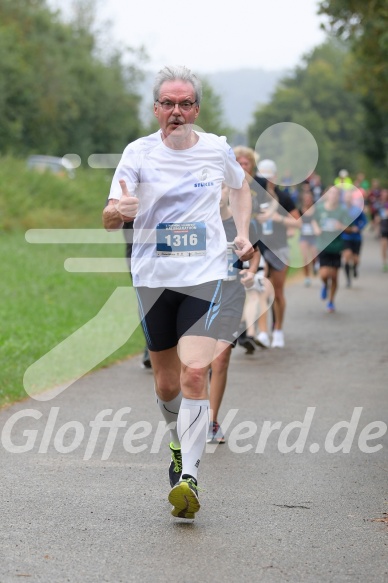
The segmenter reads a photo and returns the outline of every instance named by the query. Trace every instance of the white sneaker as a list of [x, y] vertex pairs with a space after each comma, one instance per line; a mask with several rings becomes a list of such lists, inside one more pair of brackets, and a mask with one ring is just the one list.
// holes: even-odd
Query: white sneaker
[[257, 336], [255, 340], [256, 344], [263, 348], [269, 348], [270, 346], [270, 340], [268, 335], [267, 332], [260, 332]]
[[273, 335], [271, 346], [273, 348], [277, 347], [278, 348], [283, 348], [285, 345], [284, 339], [284, 335], [282, 330], [274, 330]]

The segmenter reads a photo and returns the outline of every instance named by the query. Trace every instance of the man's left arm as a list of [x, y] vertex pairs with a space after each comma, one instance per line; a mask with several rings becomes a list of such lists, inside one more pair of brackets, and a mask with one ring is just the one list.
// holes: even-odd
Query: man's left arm
[[249, 239], [249, 226], [251, 218], [252, 208], [252, 203], [250, 189], [245, 178], [240, 189], [230, 189], [229, 201], [237, 231], [237, 235], [234, 241], [237, 248], [236, 253], [241, 260], [246, 261], [252, 258], [254, 251], [251, 243]]

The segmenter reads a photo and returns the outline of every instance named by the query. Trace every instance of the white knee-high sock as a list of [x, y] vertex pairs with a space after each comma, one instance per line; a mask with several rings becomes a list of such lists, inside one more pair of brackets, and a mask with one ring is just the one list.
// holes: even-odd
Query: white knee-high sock
[[197, 479], [198, 468], [205, 445], [209, 426], [209, 400], [197, 400], [182, 398], [182, 401], [178, 417], [177, 428], [182, 450], [182, 475], [188, 474]]
[[158, 405], [167, 424], [173, 424], [170, 428], [170, 440], [173, 444], [175, 448], [180, 448], [180, 442], [177, 431], [177, 420], [181, 404], [182, 398], [182, 393], [180, 392], [175, 398], [167, 402], [162, 400], [156, 395]]

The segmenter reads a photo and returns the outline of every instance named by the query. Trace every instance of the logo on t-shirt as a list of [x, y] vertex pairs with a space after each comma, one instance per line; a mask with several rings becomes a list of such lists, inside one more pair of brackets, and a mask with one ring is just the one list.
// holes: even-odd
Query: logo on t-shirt
[[215, 182], [209, 181], [209, 169], [205, 167], [203, 169], [196, 173], [195, 174], [195, 175], [198, 180], [194, 185], [195, 188], [213, 186]]
[[207, 168], [205, 167], [198, 173], [197, 177], [199, 181], [204, 182], [206, 181], [209, 175], [209, 172]]
[[194, 184], [194, 187], [198, 188], [199, 187], [204, 187], [213, 186], [214, 184], [215, 183], [211, 181], [209, 182], [199, 182]]

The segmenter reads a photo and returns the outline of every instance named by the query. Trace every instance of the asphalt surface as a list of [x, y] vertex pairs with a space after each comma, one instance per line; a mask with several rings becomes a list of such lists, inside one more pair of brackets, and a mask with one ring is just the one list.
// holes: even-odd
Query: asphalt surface
[[[1, 411], [0, 583], [15, 583], [24, 580], [43, 583], [201, 582], [388, 583], [388, 494], [387, 380], [388, 374], [388, 274], [382, 273], [378, 242], [367, 232], [359, 278], [351, 289], [345, 289], [343, 276], [337, 298], [337, 312], [329, 315], [319, 297], [319, 282], [316, 277], [311, 288], [305, 288], [300, 278], [287, 285], [286, 348], [261, 350], [248, 357], [240, 346], [234, 350], [221, 419], [236, 412], [226, 432], [229, 442], [204, 455], [199, 475], [201, 508], [194, 522], [172, 518], [167, 498], [169, 453], [167, 436], [159, 448], [156, 431], [161, 418], [154, 400], [152, 374], [141, 368], [139, 356], [82, 378], [60, 395], [43, 403], [32, 398]], [[90, 423], [105, 409], [108, 421], [119, 411], [125, 425], [108, 438], [109, 428], [101, 429], [93, 450]], [[305, 439], [300, 429], [286, 425], [305, 420]], [[351, 422], [351, 428], [337, 429], [336, 423]], [[275, 424], [265, 441], [266, 427]], [[17, 446], [31, 451], [15, 453]], [[380, 446], [373, 454], [365, 448]], [[143, 446], [144, 452], [130, 449]], [[140, 436], [148, 428], [149, 436]]]

